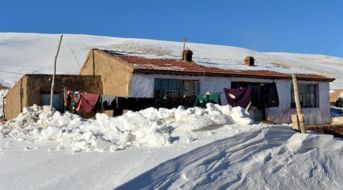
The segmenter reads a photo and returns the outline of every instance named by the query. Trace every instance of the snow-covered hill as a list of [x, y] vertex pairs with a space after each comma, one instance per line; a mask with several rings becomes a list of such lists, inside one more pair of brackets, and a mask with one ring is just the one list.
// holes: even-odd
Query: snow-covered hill
[[[322, 74], [331, 77], [336, 77], [337, 79], [330, 88], [343, 88], [343, 58], [321, 55], [300, 54], [268, 52], [261, 52], [253, 50], [228, 46], [215, 45], [192, 43], [188, 43], [187, 47], [193, 50], [195, 59], [200, 64], [232, 69], [270, 69], [289, 73], [293, 72], [316, 73]], [[16, 33], [0, 33], [0, 83], [9, 86], [13, 85], [20, 77], [23, 73], [52, 73], [53, 69], [52, 65], [56, 51], [59, 38], [58, 34], [38, 34]], [[177, 42], [137, 39], [96, 36], [87, 35], [65, 34], [58, 62], [57, 73], [77, 74], [85, 59], [89, 50], [93, 48], [110, 49], [129, 54], [153, 57], [179, 58], [183, 46], [182, 42]], [[248, 55], [255, 56], [257, 67], [246, 67], [242, 65], [242, 59]]]

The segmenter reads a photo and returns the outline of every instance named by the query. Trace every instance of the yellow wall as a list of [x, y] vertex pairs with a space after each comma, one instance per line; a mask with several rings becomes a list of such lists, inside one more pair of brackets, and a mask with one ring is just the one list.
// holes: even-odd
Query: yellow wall
[[[101, 51], [97, 50], [92, 50], [88, 55], [86, 61], [81, 69], [80, 74], [83, 75], [91, 75], [95, 72], [95, 75], [100, 75], [102, 80], [103, 88], [103, 94], [111, 96], [119, 96], [124, 97], [129, 96], [129, 88], [132, 76], [132, 67], [130, 64], [122, 63], [122, 59], [121, 61], [120, 58], [116, 58]], [[93, 65], [93, 60], [95, 61]], [[94, 60], [93, 58], [94, 53]], [[94, 68], [94, 72], [93, 71]]]
[[22, 112], [22, 108], [27, 105], [27, 98], [23, 98], [25, 97], [23, 96], [27, 94], [24, 87], [26, 86], [26, 83], [27, 81], [25, 77], [22, 77], [14, 86], [14, 87], [9, 90], [5, 98], [6, 102], [4, 106], [5, 114], [5, 118], [7, 119], [11, 119], [15, 117], [20, 113]]

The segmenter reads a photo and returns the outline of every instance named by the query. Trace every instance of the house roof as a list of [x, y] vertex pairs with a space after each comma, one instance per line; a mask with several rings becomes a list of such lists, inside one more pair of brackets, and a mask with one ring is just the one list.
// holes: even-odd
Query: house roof
[[[128, 63], [133, 65], [133, 73], [158, 74], [172, 74], [189, 75], [212, 76], [235, 77], [255, 78], [274, 79], [290, 79], [292, 78], [291, 74], [282, 73], [274, 71], [268, 70], [245, 70], [223, 69], [215, 67], [209, 67], [191, 62], [187, 62], [180, 60], [173, 59], [151, 58], [142, 57], [119, 54], [114, 51], [106, 50], [100, 50], [112, 56], [117, 57]], [[317, 81], [323, 81], [332, 82], [335, 78], [329, 78], [324, 76], [313, 74], [296, 74], [298, 80]]]

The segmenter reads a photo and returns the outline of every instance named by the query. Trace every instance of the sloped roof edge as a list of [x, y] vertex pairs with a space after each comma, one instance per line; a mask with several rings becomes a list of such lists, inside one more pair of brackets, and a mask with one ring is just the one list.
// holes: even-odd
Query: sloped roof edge
[[[109, 50], [99, 50], [114, 57], [117, 57], [133, 66], [133, 73], [156, 74], [164, 74], [187, 75], [207, 76], [230, 77], [260, 78], [267, 79], [290, 79], [292, 78], [291, 74], [283, 73], [270, 70], [245, 70], [223, 69], [215, 67], [209, 67], [198, 64], [194, 62], [186, 62], [179, 60], [174, 59], [154, 58], [148, 58], [121, 54], [117, 52]], [[320, 75], [315, 74], [311, 74], [295, 73], [298, 80], [313, 81], [320, 81], [331, 82], [335, 80], [335, 78], [330, 78]]]

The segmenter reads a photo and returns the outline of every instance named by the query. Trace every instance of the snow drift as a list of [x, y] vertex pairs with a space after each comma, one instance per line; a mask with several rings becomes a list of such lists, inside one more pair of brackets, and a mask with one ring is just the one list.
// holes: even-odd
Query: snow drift
[[129, 146], [148, 146], [152, 147], [165, 146], [177, 142], [190, 142], [204, 135], [212, 135], [208, 131], [222, 127], [225, 127], [233, 132], [237, 131], [238, 128], [242, 130], [251, 128], [252, 121], [244, 109], [237, 107], [223, 106], [211, 104], [207, 104], [207, 108], [204, 109], [195, 107], [187, 109], [180, 107], [176, 109], [161, 109], [150, 108], [137, 112], [128, 112], [122, 116], [116, 117], [110, 117], [104, 114], [97, 114], [94, 119], [82, 119], [77, 115], [69, 113], [62, 114], [56, 111], [50, 111], [48, 107], [40, 107], [35, 105], [28, 108], [24, 108], [23, 112], [15, 118], [7, 122], [4, 126], [0, 127], [0, 137], [13, 137], [18, 140], [22, 140], [36, 142], [43, 142], [54, 141], [59, 143], [55, 150], [65, 149], [69, 149], [76, 152], [83, 151], [115, 151], [124, 149]]
[[287, 127], [281, 126], [274, 126], [240, 134], [240, 135], [214, 142], [163, 163], [120, 186], [115, 189], [125, 189], [340, 189], [343, 185], [343, 168], [342, 164], [343, 148], [343, 141], [330, 135], [303, 134], [295, 133]]

